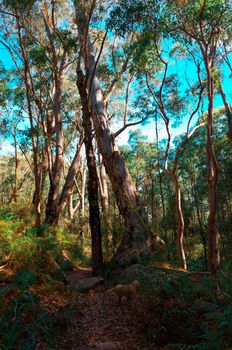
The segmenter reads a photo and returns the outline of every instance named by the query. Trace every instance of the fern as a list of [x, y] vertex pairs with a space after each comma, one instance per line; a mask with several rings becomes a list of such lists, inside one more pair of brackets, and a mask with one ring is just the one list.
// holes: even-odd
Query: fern
[[37, 301], [34, 297], [32, 293], [24, 292], [19, 294], [16, 298], [11, 298], [8, 307], [2, 315], [0, 326], [0, 338], [1, 340], [0, 345], [3, 350], [15, 349], [19, 350], [34, 349], [37, 343], [39, 338], [43, 338], [47, 344], [47, 348], [53, 348], [54, 350], [53, 326], [47, 312], [41, 309]]

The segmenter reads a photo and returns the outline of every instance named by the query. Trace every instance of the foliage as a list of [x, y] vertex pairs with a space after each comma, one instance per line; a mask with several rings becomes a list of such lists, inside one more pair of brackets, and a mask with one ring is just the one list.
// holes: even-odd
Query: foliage
[[4, 291], [0, 289], [0, 294], [3, 299], [4, 305], [4, 309], [1, 313], [0, 334], [0, 339], [1, 349], [7, 350], [10, 349], [21, 349], [23, 350], [35, 348], [39, 344], [43, 344], [47, 347], [51, 348], [55, 348], [55, 344], [53, 335], [53, 331], [51, 319], [47, 311], [42, 309], [35, 297], [32, 293], [18, 289], [13, 289]]
[[[78, 23], [74, 14], [73, 1], [43, 1], [25, 0], [1, 0], [0, 43], [10, 53], [12, 61], [0, 65], [0, 137], [13, 152], [9, 154], [3, 149], [0, 161], [0, 238], [0, 276], [8, 286], [0, 287], [1, 305], [0, 347], [4, 349], [44, 347], [53, 347], [54, 343], [49, 334], [54, 325], [43, 321], [49, 318], [34, 292], [44, 288], [46, 292], [64, 284], [66, 271], [77, 266], [90, 264], [92, 242], [89, 233], [85, 159], [81, 152], [73, 184], [69, 188], [71, 194], [56, 226], [43, 224], [47, 206], [56, 183], [58, 189], [53, 198], [55, 205], [53, 213], [57, 214], [66, 181], [70, 175], [69, 170], [83, 132], [82, 113], [83, 109], [76, 85], [77, 73], [81, 69], [87, 85], [98, 101], [98, 91], [110, 99], [101, 104], [102, 111], [109, 117], [98, 128], [89, 130], [94, 141], [99, 135], [108, 136], [111, 128], [116, 129], [142, 119], [140, 127], [129, 131], [127, 144], [119, 148], [131, 175], [122, 180], [128, 183], [128, 198], [131, 188], [139, 208], [136, 213], [147, 218], [143, 230], [158, 234], [165, 242], [165, 251], [156, 251], [141, 257], [128, 253], [128, 261], [133, 265], [118, 276], [118, 266], [112, 258], [120, 245], [126, 229], [116, 204], [119, 194], [115, 191], [114, 176], [111, 185], [107, 179], [109, 206], [106, 214], [101, 211], [104, 258], [104, 274], [107, 280], [119, 278], [119, 282], [127, 283], [135, 279], [140, 280], [142, 296], [147, 303], [145, 310], [144, 333], [151, 342], [175, 349], [192, 349], [219, 350], [232, 345], [231, 324], [232, 320], [231, 291], [228, 277], [219, 279], [221, 298], [215, 298], [216, 285], [208, 277], [202, 278], [196, 272], [208, 269], [207, 253], [208, 243], [207, 231], [209, 208], [206, 150], [207, 136], [205, 127], [198, 129], [182, 149], [178, 148], [185, 138], [187, 126], [191, 132], [196, 122], [207, 121], [207, 72], [201, 50], [205, 48], [208, 57], [213, 56], [210, 68], [214, 87], [215, 108], [213, 114], [214, 148], [219, 167], [217, 195], [217, 212], [221, 251], [221, 268], [228, 273], [232, 271], [231, 248], [232, 202], [231, 174], [232, 170], [231, 141], [227, 136], [227, 129], [231, 122], [231, 100], [227, 90], [224, 97], [221, 91], [231, 72], [231, 2], [227, 0], [133, 0], [120, 0], [110, 4], [106, 1], [92, 2], [97, 6], [90, 15], [91, 1], [75, 1], [78, 11], [83, 5], [89, 17], [89, 28], [85, 29], [86, 38], [81, 37], [77, 30]], [[193, 275], [179, 271], [178, 248], [176, 241], [178, 229], [176, 191], [172, 181], [165, 169], [166, 159], [172, 164], [180, 149], [179, 162], [176, 171], [181, 184], [181, 205], [185, 224], [184, 243], [189, 270]], [[94, 67], [95, 77], [89, 75], [89, 67], [84, 56], [90, 52], [83, 39], [87, 39], [88, 33], [97, 63]], [[40, 197], [41, 223], [39, 228], [33, 226], [36, 194]], [[112, 133], [109, 150], [119, 154], [114, 144], [117, 133]], [[163, 132], [165, 120], [171, 131], [170, 141]], [[93, 79], [99, 80], [99, 90], [92, 91]], [[62, 158], [60, 170], [56, 175], [58, 161]], [[121, 204], [121, 212], [132, 208]], [[148, 139], [143, 128], [152, 136]], [[76, 212], [70, 213], [75, 206]], [[114, 156], [111, 160], [114, 167]]]
[[4, 4], [11, 9], [15, 9], [19, 11], [25, 12], [29, 10], [30, 10], [37, 0], [3, 0]]
[[221, 285], [221, 291], [230, 293], [223, 297], [218, 299], [213, 296], [212, 291], [213, 287], [211, 282], [208, 277], [192, 276], [179, 272], [174, 275], [170, 273], [170, 277], [168, 281], [160, 285], [153, 296], [147, 299], [146, 316], [144, 320], [144, 329], [150, 341], [160, 345], [164, 345], [169, 349], [199, 349], [203, 350], [216, 349], [223, 349], [230, 346], [231, 342], [231, 329], [229, 325], [231, 324], [231, 303], [227, 301], [228, 296], [231, 300], [231, 287], [229, 292], [228, 289], [230, 283], [228, 277], [222, 277], [220, 281]]

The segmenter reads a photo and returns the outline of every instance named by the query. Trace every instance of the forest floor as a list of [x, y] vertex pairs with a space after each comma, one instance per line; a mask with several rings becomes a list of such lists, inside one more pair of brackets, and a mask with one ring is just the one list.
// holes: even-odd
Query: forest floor
[[[87, 293], [83, 293], [75, 296], [75, 300], [68, 300], [72, 304], [67, 325], [66, 322], [67, 314], [65, 314], [65, 308], [58, 313], [59, 331], [57, 337], [58, 350], [63, 350], [150, 350], [157, 350], [161, 348], [148, 343], [144, 337], [144, 332], [140, 317], [144, 318], [143, 301], [140, 296], [133, 300], [128, 304], [117, 305], [117, 298], [114, 294], [106, 293], [107, 289], [103, 286], [99, 286]], [[67, 277], [69, 284], [69, 288], [73, 286], [80, 280], [91, 276], [91, 270], [87, 268], [75, 269], [68, 273]], [[52, 304], [57, 307], [54, 295], [49, 295], [47, 301], [47, 305]], [[60, 297], [57, 294], [57, 302]]]
[[[6, 212], [0, 213], [0, 349], [11, 350], [120, 350], [152, 350], [179, 349], [232, 350], [232, 274], [222, 271], [217, 281], [212, 280], [207, 272], [185, 272], [164, 262], [151, 261], [133, 265], [124, 270], [116, 271], [107, 265], [105, 273], [110, 279], [88, 292], [79, 293], [76, 287], [79, 281], [91, 277], [91, 270], [88, 266], [89, 261], [80, 249], [75, 234], [49, 231], [45, 237], [37, 237], [18, 217]], [[117, 283], [129, 283], [136, 279], [140, 282], [140, 294], [129, 303], [118, 304], [115, 294], [105, 292]]]
[[[81, 280], [91, 278], [91, 268], [81, 266], [73, 268], [65, 271], [67, 283], [49, 280], [46, 274], [37, 277], [37, 282], [26, 289], [17, 284], [14, 276], [10, 274], [11, 270], [8, 266], [1, 268], [0, 290], [2, 299], [0, 305], [0, 348], [8, 350], [15, 349], [68, 350], [166, 350], [171, 348], [176, 349], [197, 349], [196, 344], [200, 344], [198, 349], [215, 350], [231, 350], [232, 340], [231, 324], [232, 318], [232, 310], [231, 299], [228, 293], [218, 300], [209, 295], [209, 290], [202, 277], [208, 282], [208, 275], [204, 273], [188, 273], [172, 269], [162, 269], [150, 267], [148, 271], [146, 266], [139, 265], [129, 268], [133, 272], [139, 268], [149, 272], [148, 276], [151, 280], [151, 270], [158, 277], [166, 276], [169, 282], [168, 291], [163, 286], [158, 294], [147, 295], [142, 291], [143, 283], [139, 295], [132, 299], [129, 303], [125, 302], [119, 305], [115, 294], [106, 292], [113, 286], [106, 282], [81, 294], [76, 287]], [[231, 287], [231, 276], [227, 281]], [[206, 335], [210, 334], [208, 338], [201, 338]], [[206, 347], [204, 339], [208, 342]], [[20, 282], [25, 277], [21, 276]], [[217, 346], [213, 347], [215, 341]]]

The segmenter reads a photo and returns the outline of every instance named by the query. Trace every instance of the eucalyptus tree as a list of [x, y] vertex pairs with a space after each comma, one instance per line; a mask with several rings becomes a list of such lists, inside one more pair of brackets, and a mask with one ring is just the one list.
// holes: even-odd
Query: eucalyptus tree
[[156, 43], [163, 35], [177, 41], [181, 41], [188, 47], [196, 44], [201, 54], [204, 66], [206, 81], [208, 107], [206, 128], [207, 132], [207, 145], [206, 149], [208, 174], [208, 198], [209, 206], [208, 227], [207, 231], [208, 235], [208, 256], [210, 269], [213, 276], [216, 276], [219, 266], [219, 251], [216, 214], [217, 216], [217, 200], [216, 195], [218, 172], [218, 166], [214, 148], [214, 130], [213, 126], [214, 112], [215, 86], [215, 64], [216, 54], [218, 47], [223, 45], [223, 40], [227, 37], [231, 37], [231, 5], [229, 0], [201, 0], [192, 2], [187, 0], [183, 1], [138, 1], [134, 2], [120, 1], [113, 11], [111, 18], [111, 26], [116, 28], [120, 34], [124, 34], [128, 31], [138, 31], [138, 35], [144, 36], [143, 32], [149, 40], [155, 39]]
[[[25, 4], [18, 4], [9, 2], [2, 2], [1, 5], [2, 18], [1, 25], [1, 44], [9, 51], [17, 69], [19, 75], [23, 82], [25, 89], [25, 111], [28, 115], [30, 123], [31, 133], [31, 141], [33, 152], [33, 164], [35, 188], [35, 199], [34, 203], [36, 216], [35, 225], [40, 226], [41, 221], [40, 198], [40, 182], [39, 159], [38, 140], [35, 126], [33, 104], [30, 95], [30, 82], [31, 78], [29, 70], [28, 58], [25, 51], [25, 42], [23, 41], [22, 26], [22, 18], [25, 14], [23, 5], [29, 5], [28, 2]], [[14, 28], [13, 35], [9, 28]], [[13, 5], [15, 9], [11, 9]], [[27, 10], [27, 6], [25, 6], [25, 10]], [[4, 5], [7, 5], [6, 9]]]
[[146, 239], [148, 238], [149, 232], [143, 210], [139, 204], [139, 201], [135, 186], [130, 175], [114, 139], [114, 135], [110, 129], [109, 125], [107, 109], [108, 101], [115, 87], [116, 82], [113, 81], [109, 91], [104, 94], [97, 74], [97, 67], [107, 34], [107, 30], [103, 39], [101, 47], [96, 55], [95, 50], [91, 36], [91, 19], [94, 18], [94, 12], [96, 9], [96, 1], [74, 1], [78, 31], [78, 35], [80, 48], [80, 53], [78, 63], [78, 70], [81, 70], [86, 84], [83, 88], [87, 93], [87, 97], [88, 105], [82, 107], [91, 111], [91, 116], [95, 130], [95, 134], [99, 149], [102, 155], [104, 164], [109, 177], [116, 197], [119, 210], [124, 219], [127, 231], [123, 238], [119, 249], [118, 254], [125, 252], [127, 248], [132, 248], [134, 252], [141, 252], [147, 249]]
[[202, 56], [204, 64], [206, 77], [207, 97], [208, 102], [207, 121], [206, 127], [207, 133], [207, 144], [206, 148], [208, 175], [208, 192], [209, 210], [207, 234], [208, 234], [208, 254], [209, 264], [212, 276], [216, 276], [220, 266], [218, 238], [217, 221], [217, 191], [218, 169], [218, 163], [215, 155], [214, 144], [214, 114], [215, 92], [215, 63], [217, 50], [224, 38], [226, 34], [231, 35], [232, 12], [231, 10], [230, 1], [208, 0], [203, 0], [192, 3], [188, 0], [183, 3], [173, 2], [168, 2], [168, 10], [169, 18], [172, 19], [172, 28], [184, 39], [190, 42], [194, 41], [198, 46]]
[[[72, 37], [72, 21], [68, 19], [70, 14], [65, 10], [70, 9], [70, 4], [62, 4], [62, 12], [55, 2], [48, 3], [44, 1], [40, 2], [30, 1], [23, 2], [19, 1], [6, 1], [1, 4], [1, 11], [3, 15], [1, 43], [8, 49], [17, 68], [17, 72], [23, 81], [27, 108], [25, 112], [29, 115], [33, 160], [33, 168], [35, 179], [35, 194], [34, 199], [36, 215], [36, 226], [40, 226], [41, 220], [41, 201], [44, 182], [47, 174], [49, 174], [50, 187], [46, 207], [46, 214], [45, 223], [54, 224], [58, 221], [71, 193], [79, 163], [81, 143], [81, 131], [78, 126], [79, 117], [77, 104], [73, 105], [73, 99], [78, 100], [78, 95], [72, 89], [72, 78], [73, 74], [72, 65], [76, 48], [76, 41]], [[61, 187], [65, 153], [72, 147], [72, 159], [62, 189]], [[9, 25], [15, 28], [15, 32], [9, 31]], [[68, 26], [69, 30], [64, 28], [64, 23]], [[73, 149], [72, 143], [77, 144]]]
[[92, 271], [93, 275], [101, 273], [103, 261], [102, 250], [102, 238], [101, 225], [99, 204], [98, 185], [98, 176], [96, 164], [96, 161], [93, 144], [93, 139], [91, 117], [91, 113], [89, 109], [88, 102], [88, 98], [84, 76], [81, 70], [79, 65], [77, 68], [77, 85], [79, 92], [81, 100], [82, 106], [82, 115], [84, 134], [84, 138], [86, 158], [88, 170], [88, 189], [89, 211], [89, 222], [91, 230], [92, 263]]
[[[128, 140], [129, 146], [124, 146], [120, 148], [125, 159], [127, 163], [131, 174], [135, 182], [137, 191], [139, 193], [144, 206], [147, 217], [151, 225], [152, 231], [159, 232], [158, 230], [160, 213], [158, 202], [159, 202], [159, 197], [157, 194], [158, 190], [156, 180], [157, 175], [155, 167], [158, 158], [156, 146], [155, 142], [148, 141], [147, 136], [143, 135], [142, 131], [138, 128], [137, 130], [129, 132], [129, 138]], [[162, 203], [162, 197], [161, 200]]]

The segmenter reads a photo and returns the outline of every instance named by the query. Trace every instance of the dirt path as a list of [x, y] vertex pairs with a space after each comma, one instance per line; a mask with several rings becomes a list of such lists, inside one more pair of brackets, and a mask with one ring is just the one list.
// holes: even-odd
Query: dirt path
[[[100, 286], [87, 294], [81, 294], [77, 296], [77, 299], [70, 311], [70, 317], [69, 322], [66, 328], [61, 326], [61, 331], [58, 337], [58, 349], [61, 350], [139, 350], [158, 350], [160, 348], [149, 345], [143, 337], [144, 333], [141, 320], [144, 316], [143, 310], [142, 299], [133, 300], [130, 305], [124, 304], [117, 307], [117, 300], [114, 295], [105, 293], [106, 289], [102, 286]], [[91, 276], [91, 270], [81, 270], [77, 269], [70, 273], [68, 279], [72, 285], [79, 280]]]

